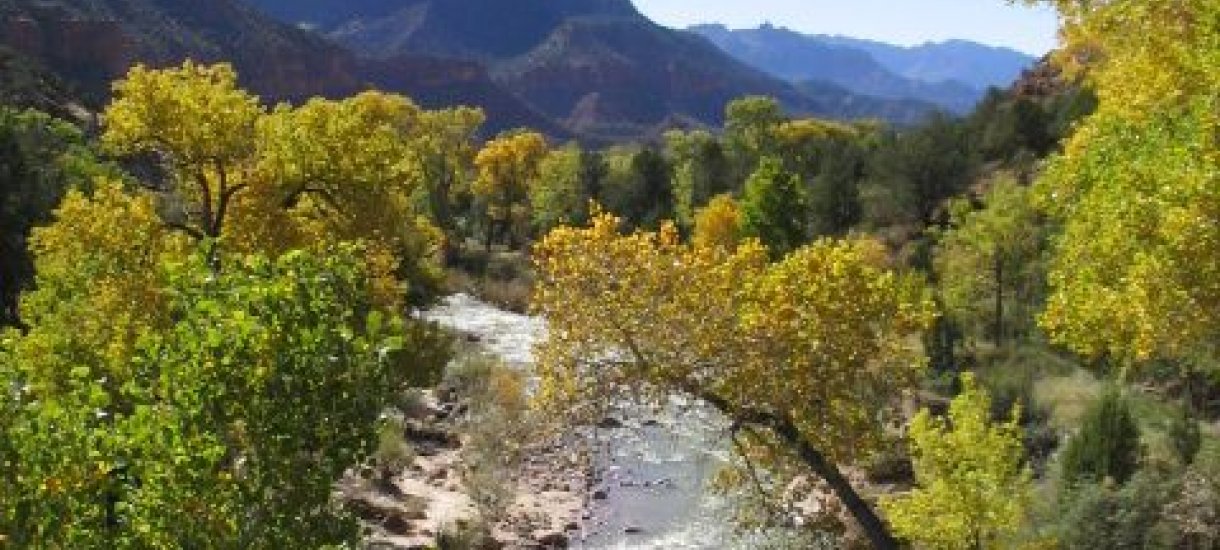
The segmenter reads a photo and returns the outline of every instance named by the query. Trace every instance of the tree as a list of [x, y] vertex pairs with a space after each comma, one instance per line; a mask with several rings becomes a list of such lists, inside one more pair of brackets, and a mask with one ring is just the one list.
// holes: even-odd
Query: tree
[[83, 371], [108, 381], [105, 393], [113, 400], [121, 391], [121, 386], [132, 377], [130, 359], [140, 338], [171, 323], [160, 264], [185, 258], [189, 245], [186, 238], [163, 225], [151, 196], [128, 194], [119, 182], [98, 181], [92, 194], [71, 190], [54, 214], [54, 224], [33, 231], [30, 248], [36, 270], [36, 288], [22, 297], [23, 318], [28, 327], [25, 337], [15, 341], [9, 351], [16, 362], [30, 367], [23, 377], [36, 391], [53, 394]]
[[702, 248], [721, 247], [728, 250], [735, 249], [742, 239], [742, 215], [739, 205], [728, 195], [721, 194], [715, 197], [704, 207], [696, 212], [692, 243], [695, 247]]
[[516, 236], [523, 234], [522, 225], [530, 220], [528, 200], [530, 189], [538, 183], [540, 166], [547, 152], [547, 146], [544, 136], [535, 132], [516, 132], [503, 135], [487, 143], [475, 159], [477, 178], [473, 187], [474, 194], [483, 205], [485, 224], [485, 244], [489, 249], [495, 239], [505, 240], [511, 245]]
[[1220, 86], [1220, 72], [1216, 71], [1216, 41], [1220, 33], [1220, 4], [1207, 0], [1120, 0], [1108, 2], [1055, 2], [1060, 11], [1066, 47], [1058, 61], [1076, 74], [1082, 74], [1099, 99], [1097, 111], [1080, 123], [1038, 183], [1039, 194], [1051, 214], [1065, 225], [1049, 266], [1050, 293], [1042, 323], [1056, 341], [1088, 356], [1106, 355], [1133, 362], [1157, 357], [1182, 358], [1214, 355], [1214, 343], [1220, 330], [1220, 266], [1213, 260], [1220, 251], [1220, 176], [1215, 169], [1218, 139], [1214, 91]]
[[725, 144], [733, 164], [734, 174], [733, 181], [739, 184], [758, 168], [759, 163], [765, 156], [777, 154], [775, 130], [786, 118], [780, 105], [774, 98], [763, 96], [747, 96], [732, 101], [726, 106], [725, 123]]
[[719, 140], [708, 132], [699, 130], [686, 133], [677, 130], [665, 133], [666, 153], [673, 167], [672, 187], [675, 221], [686, 230], [695, 226], [695, 211], [707, 203], [713, 196], [730, 191], [732, 187], [728, 159]]
[[197, 240], [209, 242], [217, 269], [224, 246], [241, 253], [260, 252], [273, 256], [292, 248], [328, 246], [344, 240], [366, 240], [369, 266], [379, 273], [372, 288], [380, 301], [390, 307], [402, 302], [405, 294], [416, 304], [434, 294], [440, 276], [435, 260], [442, 237], [418, 206], [415, 197], [427, 191], [425, 180], [438, 175], [428, 168], [427, 156], [436, 152], [420, 134], [433, 131], [435, 124], [422, 122], [427, 114], [406, 98], [370, 91], [342, 101], [314, 99], [297, 108], [282, 105], [269, 113], [259, 106], [258, 99], [237, 87], [235, 72], [227, 65], [201, 66], [188, 62], [176, 69], [154, 70], [138, 67], [116, 85], [116, 98], [106, 110], [103, 141], [112, 151], [126, 155], [151, 155], [168, 173], [169, 185], [159, 191], [167, 225]]
[[569, 146], [551, 151], [541, 162], [538, 181], [530, 190], [530, 200], [534, 230], [539, 234], [544, 234], [555, 227], [562, 225], [584, 224], [588, 217], [588, 206], [592, 197], [588, 196], [584, 178], [584, 170], [585, 153], [578, 144], [570, 144]]
[[836, 140], [824, 145], [825, 157], [821, 162], [819, 173], [810, 180], [808, 196], [812, 236], [843, 236], [861, 221], [863, 214], [858, 184], [865, 176], [867, 152], [857, 139]]
[[869, 163], [868, 179], [872, 185], [881, 187], [884, 191], [878, 194], [878, 200], [897, 201], [897, 205], [889, 205], [903, 211], [903, 219], [879, 220], [883, 223], [917, 223], [921, 226], [927, 226], [937, 222], [937, 215], [945, 199], [962, 193], [974, 179], [977, 164], [967, 125], [943, 115], [936, 115], [916, 128], [885, 136], [874, 151]]
[[672, 169], [664, 156], [657, 150], [651, 147], [645, 147], [638, 150], [631, 160], [631, 168], [637, 191], [634, 200], [624, 214], [639, 227], [657, 228], [663, 221], [673, 218], [675, 199], [670, 185]]
[[94, 177], [104, 175], [117, 176], [117, 170], [99, 160], [93, 150], [88, 147], [80, 130], [68, 123], [35, 111], [19, 111], [0, 106], [0, 257], [5, 258], [0, 264], [0, 326], [19, 324], [18, 298], [21, 291], [28, 289], [34, 278], [32, 259], [26, 248], [31, 228], [49, 223], [53, 211], [69, 189], [88, 187]]
[[420, 149], [421, 133], [435, 130], [432, 125], [421, 122], [426, 113], [407, 98], [376, 92], [366, 92], [341, 101], [314, 99], [295, 109], [283, 105], [259, 121], [258, 185], [236, 201], [233, 224], [226, 241], [239, 251], [277, 254], [295, 248], [321, 248], [345, 241], [365, 241], [371, 266], [379, 273], [374, 279], [378, 300], [389, 308], [401, 303], [404, 293], [417, 305], [436, 293], [441, 276], [436, 260], [443, 236], [427, 217], [427, 209], [417, 207], [417, 196], [428, 193], [427, 177], [448, 177], [425, 169], [424, 156], [435, 153], [431, 146]]
[[992, 409], [990, 396], [976, 384], [972, 375], [968, 373], [962, 377], [963, 391], [951, 402], [948, 420], [933, 417], [926, 408], [914, 418], [909, 429], [917, 488], [904, 495], [882, 498], [881, 505], [896, 533], [903, 538], [928, 547], [948, 549], [1006, 548], [1005, 540], [1019, 530], [1032, 496], [1032, 474], [1022, 463], [1024, 453], [1020, 423], [1020, 412], [1014, 408], [1008, 421], [995, 425], [991, 419]]
[[914, 334], [926, 328], [933, 318], [931, 302], [918, 280], [888, 271], [882, 246], [872, 241], [818, 241], [772, 265], [758, 241], [747, 241], [733, 250], [681, 244], [672, 224], [655, 233], [618, 234], [621, 219], [602, 214], [587, 228], [562, 228], [552, 232], [534, 249], [538, 278], [534, 306], [551, 328], [538, 349], [538, 372], [542, 379], [537, 397], [541, 410], [575, 421], [596, 421], [602, 409], [622, 398], [663, 399], [674, 393], [704, 402], [727, 417], [751, 447], [747, 457], [763, 456], [773, 471], [816, 475], [826, 480], [879, 548], [896, 547], [885, 527], [834, 464], [861, 460], [880, 444], [887, 407], [919, 381], [925, 363]]
[[411, 132], [410, 144], [411, 154], [419, 164], [422, 177], [423, 200], [432, 219], [446, 236], [446, 247], [450, 250], [463, 239], [459, 233], [457, 216], [462, 209], [470, 192], [468, 185], [469, 176], [474, 170], [473, 164], [477, 149], [475, 145], [478, 133], [486, 118], [482, 110], [464, 106], [436, 111], [425, 111], [420, 116], [418, 129]]
[[1126, 400], [1115, 390], [1108, 390], [1087, 410], [1081, 424], [1080, 430], [1069, 442], [1063, 452], [1062, 465], [1062, 476], [1065, 483], [1069, 485], [1085, 482], [1098, 482], [1108, 479], [1119, 484], [1126, 482], [1138, 469], [1142, 452], [1139, 430]]
[[781, 257], [807, 241], [807, 211], [804, 190], [798, 176], [784, 170], [780, 160], [769, 157], [761, 161], [758, 169], [747, 181], [741, 204], [744, 234], [761, 240], [771, 251], [773, 257]]
[[[126, 359], [127, 374], [121, 379], [82, 359], [57, 388], [27, 383], [48, 367], [45, 356], [31, 355], [5, 360], [11, 349], [21, 353], [24, 337], [10, 332], [0, 347], [0, 380], [27, 382], [5, 388], [0, 405], [18, 412], [0, 423], [5, 430], [0, 448], [6, 467], [0, 483], [0, 530], [19, 546], [139, 548], [160, 547], [312, 547], [358, 541], [359, 523], [332, 503], [332, 484], [343, 472], [369, 454], [376, 439], [377, 420], [389, 399], [445, 363], [445, 340], [431, 329], [382, 314], [364, 292], [368, 275], [358, 247], [340, 246], [320, 257], [297, 251], [273, 260], [258, 256], [232, 258], [218, 275], [203, 255], [165, 266], [165, 310], [175, 322], [143, 334]], [[404, 370], [394, 356], [409, 354], [416, 368]], [[89, 327], [60, 326], [74, 336]]]
[[258, 140], [257, 124], [264, 111], [257, 99], [237, 86], [237, 75], [230, 65], [203, 66], [187, 61], [179, 69], [155, 70], [138, 65], [114, 86], [115, 97], [103, 114], [105, 126], [101, 141], [115, 154], [151, 154], [166, 165], [175, 191], [187, 202], [182, 211], [183, 221], [173, 221], [174, 226], [198, 239], [217, 239], [221, 237], [234, 197], [250, 186]]
[[950, 228], [941, 233], [935, 253], [934, 264], [946, 310], [961, 327], [989, 327], [993, 343], [999, 347], [1006, 338], [1016, 338], [1029, 333], [1035, 325], [1034, 308], [1040, 305], [1045, 274], [1042, 269], [1041, 257], [1047, 245], [1048, 227], [1041, 213], [1034, 205], [1028, 189], [1001, 175], [982, 199], [982, 209], [976, 210], [966, 199], [951, 202]]

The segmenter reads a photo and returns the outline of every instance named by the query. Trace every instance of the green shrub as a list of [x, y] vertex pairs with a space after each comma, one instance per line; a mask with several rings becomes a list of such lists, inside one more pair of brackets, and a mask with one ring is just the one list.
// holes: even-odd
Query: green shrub
[[1063, 549], [1118, 549], [1173, 548], [1165, 543], [1165, 538], [1173, 538], [1162, 522], [1162, 509], [1176, 492], [1179, 484], [1176, 476], [1158, 471], [1146, 470], [1138, 473], [1124, 486], [1118, 486], [1109, 480], [1099, 483], [1084, 483], [1067, 493], [1058, 528], [1058, 539]]
[[1062, 461], [1064, 483], [1069, 486], [1085, 481], [1101, 481], [1109, 479], [1119, 484], [1125, 483], [1137, 470], [1142, 454], [1139, 429], [1131, 412], [1129, 403], [1116, 389], [1107, 390], [1086, 412], [1080, 430], [1070, 441], [1064, 451]]
[[1189, 466], [1193, 462], [1201, 447], [1202, 439], [1198, 421], [1187, 407], [1182, 407], [1169, 421], [1166, 431], [1171, 446], [1181, 464]]

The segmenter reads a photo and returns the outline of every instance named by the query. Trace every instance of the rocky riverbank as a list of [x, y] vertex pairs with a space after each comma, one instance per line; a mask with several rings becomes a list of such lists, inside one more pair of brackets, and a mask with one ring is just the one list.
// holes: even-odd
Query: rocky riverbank
[[[342, 496], [372, 530], [368, 542], [371, 547], [411, 549], [436, 547], [439, 536], [447, 532], [456, 532], [477, 524], [480, 520], [476, 504], [463, 480], [462, 448], [464, 444], [461, 423], [467, 404], [460, 402], [453, 391], [429, 391], [424, 394], [422, 413], [405, 420], [404, 439], [416, 451], [412, 463], [388, 479], [371, 466], [349, 476], [339, 485]], [[510, 485], [510, 501], [503, 519], [490, 527], [490, 539], [482, 544], [488, 548], [521, 549], [528, 548], [567, 548], [571, 538], [577, 538], [590, 495], [589, 467], [580, 454], [552, 446], [529, 448], [518, 472], [502, 482]]]

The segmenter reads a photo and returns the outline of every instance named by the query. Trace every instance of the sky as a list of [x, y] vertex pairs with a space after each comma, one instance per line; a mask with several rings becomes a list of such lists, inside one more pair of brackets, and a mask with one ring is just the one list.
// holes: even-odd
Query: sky
[[1055, 46], [1056, 19], [1052, 9], [1008, 5], [1004, 0], [634, 0], [638, 9], [660, 24], [680, 28], [699, 23], [722, 23], [732, 28], [751, 28], [766, 22], [810, 34], [835, 34], [883, 41], [900, 45], [914, 45], [926, 42], [958, 38], [998, 46], [1006, 46], [1039, 57]]

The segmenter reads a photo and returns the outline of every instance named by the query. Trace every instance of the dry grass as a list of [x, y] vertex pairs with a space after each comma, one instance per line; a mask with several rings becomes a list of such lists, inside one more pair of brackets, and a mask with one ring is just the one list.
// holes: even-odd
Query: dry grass
[[527, 254], [522, 252], [503, 252], [465, 251], [454, 258], [446, 274], [446, 291], [450, 293], [466, 293], [503, 309], [523, 314], [528, 311], [533, 290], [533, 271]]
[[1082, 369], [1068, 375], [1044, 378], [1035, 383], [1035, 401], [1050, 412], [1050, 422], [1059, 432], [1071, 432], [1079, 425], [1087, 408], [1100, 394], [1104, 385], [1090, 373]]

